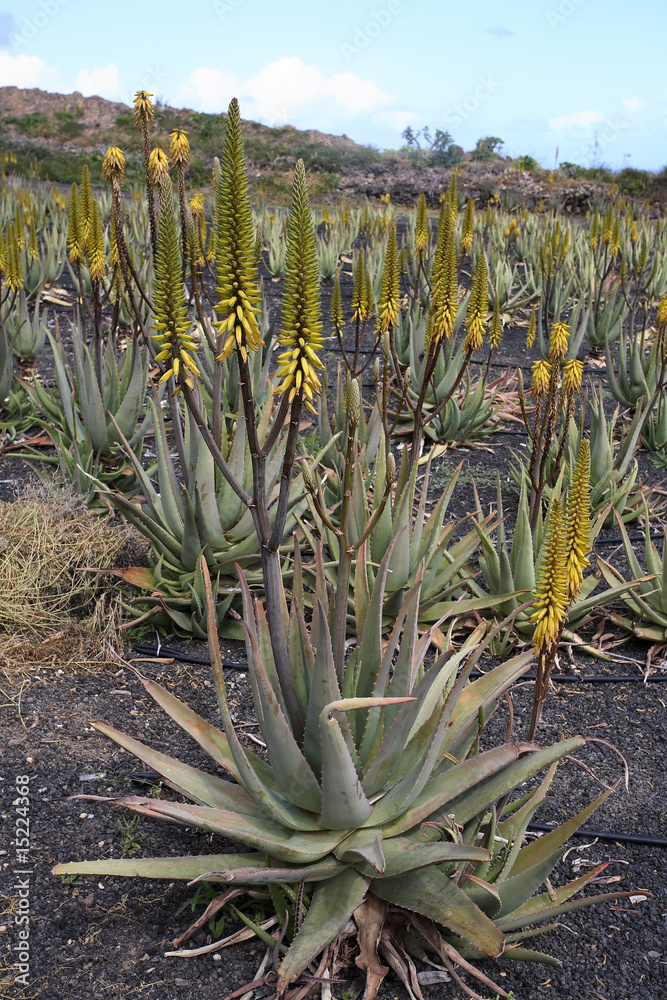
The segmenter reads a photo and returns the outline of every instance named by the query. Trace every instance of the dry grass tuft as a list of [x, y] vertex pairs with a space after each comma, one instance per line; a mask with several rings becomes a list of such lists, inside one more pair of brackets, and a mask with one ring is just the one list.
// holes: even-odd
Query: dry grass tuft
[[94, 565], [105, 569], [113, 566], [125, 543], [124, 533], [110, 525], [109, 521], [89, 512], [79, 500], [65, 493], [44, 490], [40, 495], [18, 499], [10, 503], [0, 503], [0, 628], [13, 633], [19, 631], [23, 634], [45, 630], [62, 630], [71, 612], [83, 610], [97, 598], [103, 585], [99, 575], [79, 572], [79, 568]]

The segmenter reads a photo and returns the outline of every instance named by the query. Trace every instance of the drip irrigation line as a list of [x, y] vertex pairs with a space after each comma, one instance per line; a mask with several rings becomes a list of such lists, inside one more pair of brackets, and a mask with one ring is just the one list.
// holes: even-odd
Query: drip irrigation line
[[[667, 673], [646, 676], [630, 675], [584, 675], [552, 674], [550, 678], [553, 682], [566, 683], [642, 683], [654, 681], [667, 681]], [[534, 681], [537, 676], [533, 673], [528, 673], [521, 676], [521, 681]], [[471, 671], [470, 677], [475, 679], [486, 675], [482, 671]]]
[[[211, 662], [210, 658], [200, 657], [180, 651], [164, 645], [158, 647], [154, 645], [138, 643], [133, 645], [133, 649], [141, 655], [156, 657], [163, 655], [168, 658], [190, 663], [210, 666]], [[221, 665], [225, 668], [248, 672], [248, 663], [223, 660]]]
[[[656, 837], [648, 837], [624, 833], [613, 833], [595, 830], [582, 827], [569, 836], [574, 837], [592, 837], [601, 840], [650, 846], [667, 847], [667, 839]], [[550, 832], [557, 828], [556, 826], [542, 823], [535, 823], [531, 822], [527, 825], [529, 830], [540, 832]]]
[[[620, 544], [625, 540], [619, 536], [618, 537], [604, 538], [598, 538], [595, 540], [595, 544]], [[635, 534], [627, 536], [630, 541], [644, 541], [645, 537], [644, 534]], [[651, 532], [649, 536], [652, 539], [661, 539], [665, 536], [663, 532]]]
[[[667, 681], [667, 673], [651, 675], [647, 677], [634, 675], [585, 675], [551, 674], [551, 680], [555, 682], [566, 683], [642, 683], [654, 681]], [[157, 646], [139, 643], [134, 645], [133, 649], [140, 654], [154, 657], [161, 654], [179, 661], [208, 666], [212, 665], [209, 658], [192, 655], [179, 650], [175, 650], [168, 646]], [[222, 664], [225, 668], [248, 672], [249, 667], [246, 662], [229, 661], [223, 660]], [[475, 670], [470, 673], [470, 677], [475, 679], [486, 675], [482, 672]], [[536, 674], [523, 674], [521, 680], [536, 680]]]

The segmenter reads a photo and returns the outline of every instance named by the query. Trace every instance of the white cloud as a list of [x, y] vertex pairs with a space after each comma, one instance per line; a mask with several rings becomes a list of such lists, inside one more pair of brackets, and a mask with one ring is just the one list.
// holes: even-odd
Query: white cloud
[[96, 95], [114, 101], [120, 101], [127, 100], [128, 96], [126, 88], [122, 85], [118, 68], [114, 63], [110, 63], [105, 67], [97, 67], [92, 70], [82, 69], [76, 74], [75, 87], [85, 96]]
[[347, 72], [324, 76], [318, 68], [304, 63], [300, 58], [285, 56], [263, 67], [253, 76], [243, 81], [232, 75], [207, 67], [200, 67], [192, 73], [178, 91], [178, 100], [192, 105], [198, 110], [213, 112], [225, 111], [231, 96], [238, 96], [243, 117], [260, 120], [272, 124], [286, 123], [307, 116], [313, 126], [372, 111], [387, 104], [392, 98], [373, 81], [360, 79], [355, 73]]
[[635, 113], [639, 111], [643, 107], [643, 103], [640, 98], [635, 97], [630, 98], [626, 98], [622, 100], [622, 104], [627, 111], [631, 113]]
[[571, 128], [587, 128], [596, 123], [604, 121], [605, 117], [602, 112], [590, 110], [583, 110], [571, 115], [565, 115], [550, 119], [548, 123], [550, 128], [555, 131]]
[[398, 110], [379, 112], [373, 115], [373, 125], [382, 128], [386, 128], [398, 134], [403, 132], [408, 125], [415, 125], [416, 121], [421, 119], [424, 114], [413, 111], [405, 111]]
[[47, 89], [54, 81], [57, 75], [57, 69], [48, 66], [39, 56], [23, 54], [13, 55], [5, 51], [0, 51], [0, 86], [14, 86], [22, 88], [31, 88], [36, 87]]
[[177, 92], [176, 99], [179, 103], [207, 113], [219, 113], [226, 110], [232, 97], [238, 96], [240, 84], [238, 78], [233, 74], [207, 67], [198, 67], [187, 79]]

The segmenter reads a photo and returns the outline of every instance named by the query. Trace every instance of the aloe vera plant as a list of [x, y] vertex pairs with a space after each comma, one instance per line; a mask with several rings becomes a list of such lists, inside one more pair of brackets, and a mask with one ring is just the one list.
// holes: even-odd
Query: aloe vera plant
[[[101, 722], [95, 727], [157, 771], [188, 802], [133, 796], [112, 800], [138, 814], [197, 827], [252, 847], [255, 853], [174, 858], [88, 861], [57, 865], [56, 874], [136, 875], [223, 883], [245, 888], [298, 883], [309, 902], [290, 931], [279, 971], [279, 994], [355, 919], [361, 940], [369, 907], [379, 908], [378, 926], [397, 946], [401, 938], [392, 916], [400, 913], [416, 944], [435, 946], [450, 968], [474, 971], [465, 955], [547, 959], [521, 946], [528, 925], [542, 924], [569, 910], [610, 896], [569, 900], [586, 883], [580, 879], [560, 888], [557, 895], [533, 895], [562, 855], [565, 842], [597, 803], [536, 842], [521, 846], [526, 826], [545, 795], [559, 759], [585, 743], [579, 737], [545, 748], [513, 741], [479, 753], [479, 732], [505, 690], [525, 672], [532, 654], [522, 653], [469, 684], [467, 676], [483, 652], [482, 625], [456, 653], [450, 648], [423, 670], [433, 630], [419, 636], [416, 626], [421, 576], [407, 595], [387, 648], [382, 643], [382, 603], [390, 555], [386, 554], [365, 611], [358, 615], [358, 646], [340, 676], [335, 669], [326, 605], [319, 601], [309, 630], [302, 616], [302, 584], [296, 575], [290, 617], [292, 668], [305, 723], [296, 727], [290, 719], [271, 655], [266, 616], [241, 577], [248, 658], [255, 707], [269, 755], [268, 763], [240, 745], [228, 706], [206, 565], [201, 565], [208, 592], [209, 641], [223, 732], [206, 722], [158, 684], [142, 677], [143, 688], [238, 782], [233, 785], [157, 751]], [[548, 774], [538, 789], [507, 806], [507, 795], [545, 768]], [[505, 997], [503, 989], [478, 972], [478, 978]], [[379, 984], [368, 971], [368, 987], [371, 997]]]
[[41, 293], [38, 293], [34, 303], [32, 317], [28, 305], [26, 293], [21, 290], [13, 310], [4, 318], [4, 324], [11, 342], [14, 355], [18, 358], [30, 360], [34, 360], [43, 348], [47, 334], [47, 311], [40, 312]]
[[[128, 579], [150, 592], [132, 604], [133, 614], [145, 616], [146, 607], [154, 609], [154, 616], [166, 617], [181, 630], [193, 633], [196, 638], [206, 638], [205, 603], [199, 562], [202, 552], [216, 585], [218, 622], [226, 635], [238, 635], [231, 622], [223, 623], [226, 613], [239, 590], [234, 566], [240, 565], [254, 584], [261, 579], [260, 553], [251, 513], [216, 468], [197, 426], [190, 414], [186, 414], [186, 449], [190, 466], [187, 487], [180, 482], [170, 448], [161, 407], [150, 398], [149, 405], [156, 431], [157, 483], [155, 487], [128, 443], [124, 451], [133, 468], [144, 499], [141, 508], [120, 492], [105, 492], [106, 497], [150, 543], [149, 556], [152, 572], [136, 572]], [[241, 402], [233, 435], [223, 428], [221, 451], [234, 475], [245, 488], [251, 488], [252, 468]], [[290, 533], [306, 506], [302, 476], [296, 476], [291, 483], [286, 533]], [[280, 472], [280, 453], [274, 448], [267, 463], [266, 480], [269, 516], [274, 517], [278, 496], [277, 484]], [[260, 441], [264, 440], [271, 411], [270, 398], [258, 427]]]
[[[525, 638], [533, 636], [532, 607], [546, 531], [546, 521], [539, 515], [534, 538], [530, 529], [526, 482], [522, 477], [517, 515], [513, 535], [509, 543], [505, 527], [502, 495], [498, 479], [497, 504], [498, 523], [494, 540], [487, 526], [477, 498], [477, 528], [481, 550], [479, 565], [483, 584], [473, 577], [466, 584], [472, 594], [480, 599], [489, 594], [493, 596], [499, 616], [505, 616], [515, 612], [511, 628]], [[585, 623], [593, 611], [622, 597], [634, 586], [634, 581], [630, 582], [615, 580], [608, 590], [595, 594], [600, 578], [592, 573], [584, 578], [580, 591], [569, 607], [566, 615], [564, 635], [570, 641], [581, 641], [574, 630]], [[607, 513], [605, 508], [591, 524], [590, 544], [593, 544], [606, 519]], [[551, 499], [558, 499], [563, 491], [563, 473], [550, 494]], [[509, 633], [504, 642], [508, 645]]]
[[609, 562], [598, 557], [599, 569], [610, 587], [626, 584], [622, 599], [633, 616], [614, 614], [610, 616], [615, 623], [639, 638], [661, 644], [667, 641], [667, 541], [663, 542], [662, 554], [651, 539], [649, 510], [644, 503], [644, 556], [648, 573], [642, 569], [622, 519], [617, 518], [623, 544], [623, 551], [634, 580], [628, 585], [621, 573]]
[[55, 337], [48, 333], [54, 359], [57, 389], [51, 392], [36, 381], [22, 383], [36, 409], [43, 415], [40, 420], [54, 442], [57, 454], [54, 458], [30, 452], [27, 457], [59, 466], [62, 478], [93, 503], [96, 497], [96, 488], [92, 476], [107, 486], [121, 482], [128, 493], [137, 488], [136, 478], [131, 475], [121, 448], [121, 442], [129, 447], [135, 457], [141, 454], [142, 442], [152, 422], [152, 413], [144, 413], [148, 374], [147, 353], [135, 339], [130, 343], [122, 367], [118, 365], [114, 343], [111, 337], [100, 361], [85, 343], [78, 324], [71, 324], [73, 358], [68, 357], [57, 328]]

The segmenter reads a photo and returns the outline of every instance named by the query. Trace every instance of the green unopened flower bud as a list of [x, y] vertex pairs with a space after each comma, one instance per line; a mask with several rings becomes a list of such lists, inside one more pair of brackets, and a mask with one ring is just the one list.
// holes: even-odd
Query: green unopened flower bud
[[352, 428], [356, 428], [359, 424], [361, 412], [361, 397], [359, 383], [357, 379], [352, 379], [349, 384], [347, 402], [347, 411], [349, 423]]
[[393, 453], [390, 451], [387, 457], [386, 470], [386, 485], [388, 489], [393, 485], [396, 475], [396, 462]]
[[388, 362], [390, 357], [390, 343], [389, 336], [388, 332], [383, 334], [382, 339], [382, 349], [383, 355], [385, 362]]
[[302, 476], [306, 490], [313, 495], [316, 492], [314, 479], [309, 464], [305, 459], [301, 459], [300, 463]]

